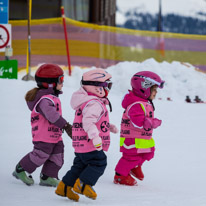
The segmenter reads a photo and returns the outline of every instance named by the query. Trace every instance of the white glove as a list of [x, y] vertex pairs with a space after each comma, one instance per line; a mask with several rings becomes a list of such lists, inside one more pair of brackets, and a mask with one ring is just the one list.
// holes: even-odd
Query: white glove
[[111, 132], [116, 134], [117, 133], [120, 131], [118, 129], [115, 125], [111, 124], [110, 125], [110, 130]]
[[92, 139], [93, 144], [97, 151], [103, 150], [102, 149], [102, 140], [99, 136]]

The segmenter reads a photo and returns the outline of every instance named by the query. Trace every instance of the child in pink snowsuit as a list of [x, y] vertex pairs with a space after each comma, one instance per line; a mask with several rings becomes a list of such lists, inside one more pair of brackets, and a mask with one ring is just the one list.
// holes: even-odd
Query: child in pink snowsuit
[[161, 120], [154, 118], [154, 106], [152, 102], [156, 95], [157, 91], [157, 87], [163, 88], [164, 83], [158, 75], [152, 72], [148, 71], [142, 71], [144, 72], [139, 72], [134, 75], [131, 80], [132, 91], [126, 94], [122, 102], [122, 106], [125, 110], [123, 114], [121, 123], [120, 142], [120, 152], [122, 152], [122, 156], [115, 168], [116, 173], [114, 177], [114, 183], [116, 184], [131, 185], [129, 186], [137, 185], [137, 181], [131, 176], [133, 176], [139, 179], [139, 180], [143, 180], [144, 176], [141, 167], [144, 162], [150, 160], [154, 157], [155, 145], [154, 140], [152, 136], [153, 129], [155, 129], [161, 125]]

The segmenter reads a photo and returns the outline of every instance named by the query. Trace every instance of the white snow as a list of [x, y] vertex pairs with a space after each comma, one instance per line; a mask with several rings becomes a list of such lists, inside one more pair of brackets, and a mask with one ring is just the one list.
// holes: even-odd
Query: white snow
[[[162, 0], [162, 15], [171, 14], [175, 14], [183, 16], [198, 18], [204, 20], [206, 20], [206, 1], [204, 0]], [[121, 25], [125, 22], [124, 15], [128, 10], [133, 10], [137, 12], [149, 13], [154, 15], [158, 13], [159, 11], [159, 0], [126, 0], [128, 1], [122, 0], [117, 0], [117, 6], [120, 10], [121, 11], [117, 12], [116, 19], [116, 24]], [[204, 14], [205, 15], [199, 15], [200, 12]]]
[[[25, 103], [24, 96], [27, 91], [36, 86], [35, 82], [30, 81], [26, 82], [20, 79], [26, 74], [20, 71], [18, 80], [0, 79], [0, 91], [1, 95], [0, 108], [0, 126], [1, 136], [0, 163], [0, 175], [1, 179], [0, 202], [0, 206], [34, 206], [38, 205], [51, 206], [82, 205], [98, 205], [107, 206], [120, 205], [161, 206], [206, 206], [206, 200], [205, 190], [206, 180], [206, 138], [204, 130], [206, 121], [206, 104], [189, 104], [184, 101], [186, 95], [190, 95], [193, 100], [196, 94], [202, 99], [206, 101], [206, 75], [195, 70], [192, 66], [188, 67], [183, 65], [178, 62], [166, 63], [168, 62], [158, 63], [154, 59], [150, 59], [141, 63], [131, 62], [123, 62], [107, 69], [113, 76], [113, 87], [109, 95], [109, 98], [113, 106], [113, 111], [110, 115], [111, 123], [116, 124], [119, 129], [123, 110], [121, 107], [121, 99], [130, 87], [130, 79], [133, 74], [142, 70], [148, 70], [158, 73], [166, 82], [164, 90], [159, 90], [157, 98], [154, 102], [156, 108], [155, 113], [156, 117], [163, 120], [162, 126], [154, 131], [154, 138], [156, 142], [156, 150], [155, 157], [149, 162], [145, 162], [143, 169], [146, 178], [142, 182], [138, 181], [138, 186], [133, 187], [117, 185], [113, 184], [114, 170], [115, 166], [121, 155], [119, 151], [119, 134], [111, 134], [111, 147], [107, 153], [108, 161], [108, 165], [104, 174], [99, 180], [94, 188], [98, 195], [97, 200], [91, 200], [81, 195], [79, 203], [73, 202], [66, 198], [60, 197], [54, 194], [55, 188], [38, 186], [39, 180], [40, 167], [32, 174], [36, 184], [32, 186], [28, 186], [11, 176], [15, 166], [22, 157], [32, 150], [32, 139], [30, 129], [30, 112]], [[73, 92], [78, 89], [82, 73], [86, 71], [75, 66], [71, 78], [66, 70], [64, 89], [63, 87], [64, 94], [60, 96], [62, 103], [63, 115], [69, 122], [73, 122], [74, 112], [70, 106], [70, 98]], [[74, 157], [71, 140], [65, 133], [63, 135], [65, 146], [65, 161], [63, 167], [58, 174], [61, 179], [70, 168]], [[168, 96], [174, 101], [166, 101]]]

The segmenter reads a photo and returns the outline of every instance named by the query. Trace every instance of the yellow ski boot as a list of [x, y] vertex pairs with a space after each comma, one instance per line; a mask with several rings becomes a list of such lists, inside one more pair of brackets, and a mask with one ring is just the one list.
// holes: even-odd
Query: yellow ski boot
[[77, 202], [79, 201], [79, 195], [73, 192], [73, 190], [71, 186], [66, 186], [61, 180], [60, 183], [59, 183], [55, 192], [56, 194], [64, 197], [67, 197], [71, 200], [73, 200]]
[[93, 199], [94, 201], [97, 197], [97, 195], [95, 191], [92, 187], [92, 186], [85, 184], [78, 178], [75, 183], [74, 187], [73, 188], [74, 191], [80, 194], [82, 194], [89, 198]]

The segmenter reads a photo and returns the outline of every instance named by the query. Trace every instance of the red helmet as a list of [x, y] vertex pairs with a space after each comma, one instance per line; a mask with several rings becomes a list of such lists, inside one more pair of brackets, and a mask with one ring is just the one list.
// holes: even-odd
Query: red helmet
[[51, 85], [52, 85], [54, 89], [57, 85], [57, 83], [63, 83], [64, 77], [64, 73], [63, 71], [58, 65], [54, 64], [42, 64], [38, 69], [35, 74], [35, 79], [37, 83], [38, 86], [41, 87], [48, 88], [50, 84]]

